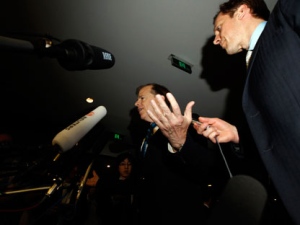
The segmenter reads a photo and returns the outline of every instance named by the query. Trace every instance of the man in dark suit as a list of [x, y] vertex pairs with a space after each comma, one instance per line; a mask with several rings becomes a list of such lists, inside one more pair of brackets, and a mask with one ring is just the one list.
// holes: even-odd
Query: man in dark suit
[[[300, 120], [300, 65], [299, 61], [300, 51], [300, 0], [279, 0], [268, 18], [268, 10], [266, 4], [261, 0], [231, 0], [220, 5], [220, 9], [214, 19], [214, 31], [215, 35], [214, 44], [219, 45], [231, 55], [247, 49], [252, 55], [248, 63], [247, 79], [245, 84], [243, 96], [243, 109], [253, 138], [266, 168], [288, 212], [296, 224], [300, 224]], [[200, 125], [193, 125], [197, 132], [209, 138], [214, 142], [216, 135], [220, 143], [231, 142], [242, 145], [243, 140], [239, 127], [230, 124], [218, 118], [209, 118], [199, 117]]]
[[[190, 126], [190, 121], [182, 121], [185, 130], [182, 136], [172, 139], [161, 124], [154, 124], [152, 133], [142, 145], [139, 154], [139, 165], [140, 179], [138, 189], [140, 225], [153, 224], [185, 224], [200, 223], [204, 222], [206, 218], [206, 209], [204, 206], [204, 190], [212, 166], [215, 158], [214, 151], [207, 148], [207, 139], [198, 135], [194, 129]], [[153, 120], [148, 114], [148, 110], [153, 110], [152, 105], [152, 101], [156, 101], [156, 95], [159, 95], [160, 100], [168, 102], [166, 95], [169, 91], [166, 87], [154, 83], [150, 83], [139, 87], [136, 89], [137, 99], [135, 103], [141, 119], [153, 125]], [[172, 116], [171, 109], [166, 105], [169, 114], [163, 117]], [[186, 119], [181, 115], [182, 120]]]

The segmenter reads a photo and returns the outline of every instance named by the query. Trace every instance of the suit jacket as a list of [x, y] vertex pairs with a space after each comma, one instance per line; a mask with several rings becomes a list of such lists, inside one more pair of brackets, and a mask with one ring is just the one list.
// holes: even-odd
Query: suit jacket
[[185, 144], [180, 153], [170, 153], [168, 150], [168, 141], [163, 135], [159, 129], [149, 140], [147, 151], [144, 158], [140, 158], [140, 180], [138, 189], [139, 195], [139, 204], [141, 224], [187, 224], [198, 223], [205, 220], [205, 215], [203, 203], [203, 184], [206, 184], [206, 179], [209, 174], [210, 165], [213, 165], [214, 156], [214, 152], [206, 147], [208, 141], [199, 135], [192, 135], [189, 133]]
[[286, 208], [293, 219], [298, 224], [300, 224], [300, 113], [300, 9], [300, 0], [279, 0], [275, 6], [271, 14], [267, 24], [258, 41], [253, 52], [248, 69], [248, 73], [243, 96], [243, 108], [252, 134], [263, 161]]

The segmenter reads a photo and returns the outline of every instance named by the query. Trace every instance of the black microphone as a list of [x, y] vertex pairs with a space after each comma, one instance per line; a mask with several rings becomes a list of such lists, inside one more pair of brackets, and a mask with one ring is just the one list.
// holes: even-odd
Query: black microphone
[[81, 41], [73, 39], [69, 39], [64, 41], [59, 44], [51, 46], [47, 48], [39, 49], [40, 50], [39, 54], [42, 56], [47, 56], [52, 58], [56, 58], [61, 66], [67, 70], [71, 71], [91, 69], [92, 70], [104, 69], [108, 69], [114, 66], [115, 62], [115, 57], [109, 52], [105, 50], [98, 47], [93, 46]]
[[8, 37], [0, 36], [0, 50], [16, 52], [32, 53], [36, 53], [42, 57], [44, 56], [52, 58], [56, 58], [61, 66], [67, 70], [71, 71], [91, 69], [91, 70], [108, 69], [114, 66], [115, 62], [115, 57], [108, 51], [98, 47], [93, 46], [81, 41], [73, 39], [66, 40], [58, 44], [53, 44], [52, 39], [47, 37], [38, 39], [33, 41], [30, 41]]
[[227, 224], [236, 225], [257, 225], [261, 224], [261, 221], [267, 198], [267, 193], [264, 187], [260, 182], [253, 178], [249, 176], [243, 175], [237, 175], [232, 177], [226, 185], [224, 190], [219, 200], [213, 208], [207, 222], [207, 225]]

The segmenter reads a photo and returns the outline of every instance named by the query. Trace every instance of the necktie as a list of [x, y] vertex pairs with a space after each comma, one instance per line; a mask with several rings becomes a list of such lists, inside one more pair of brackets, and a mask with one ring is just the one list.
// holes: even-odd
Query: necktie
[[155, 129], [156, 125], [153, 121], [150, 125], [150, 126], [147, 131], [146, 137], [144, 139], [143, 143], [141, 147], [141, 152], [143, 157], [145, 156], [148, 145], [148, 141], [151, 136], [152, 136], [154, 132], [154, 127]]
[[252, 54], [252, 50], [248, 50], [247, 54], [246, 55], [246, 65], [248, 69], [249, 62]]

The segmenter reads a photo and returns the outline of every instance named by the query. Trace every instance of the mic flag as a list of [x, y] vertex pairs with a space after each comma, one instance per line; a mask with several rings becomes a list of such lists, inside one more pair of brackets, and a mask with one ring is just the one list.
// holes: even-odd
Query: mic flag
[[107, 109], [103, 106], [100, 106], [95, 109], [89, 113], [82, 117], [60, 132], [56, 135], [52, 141], [52, 145], [57, 145], [59, 146], [61, 151], [65, 152], [71, 149], [77, 142], [81, 140], [81, 138], [87, 134], [107, 113]]
[[263, 212], [266, 203], [267, 197], [267, 193], [263, 185], [255, 179], [249, 176], [243, 175], [238, 175], [231, 178], [225, 187], [224, 191], [221, 196], [218, 202], [212, 210], [207, 225], [227, 224], [236, 225], [260, 225]]

